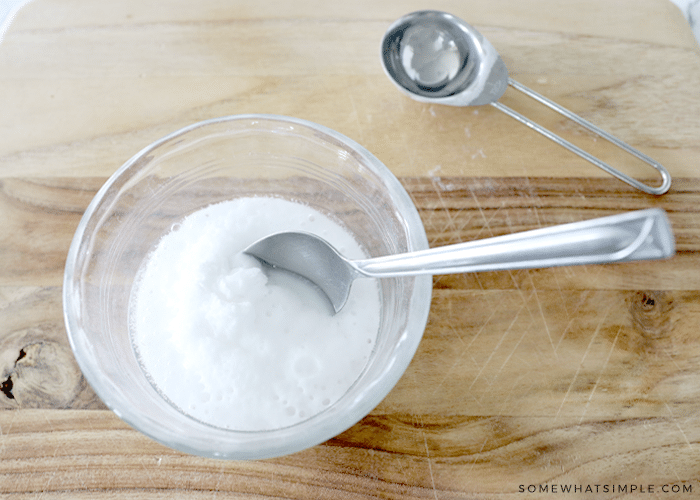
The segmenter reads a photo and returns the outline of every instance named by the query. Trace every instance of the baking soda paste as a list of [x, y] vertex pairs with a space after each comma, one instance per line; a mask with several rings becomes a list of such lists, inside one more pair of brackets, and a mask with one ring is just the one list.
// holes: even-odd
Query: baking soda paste
[[296, 230], [314, 233], [326, 239], [343, 254], [353, 259], [368, 257], [349, 232], [328, 217], [305, 205], [271, 197], [250, 197], [215, 204], [189, 215], [164, 236], [142, 266], [131, 294], [130, 323], [133, 343], [143, 370], [162, 395], [183, 412], [199, 420], [218, 427], [248, 431], [280, 428], [303, 420], [327, 408], [342, 396], [362, 372], [374, 347], [379, 326], [380, 298], [376, 279], [355, 280], [348, 302], [340, 313], [332, 316], [329, 304], [312, 285], [283, 271], [267, 270], [255, 259], [241, 253], [250, 244], [274, 232]]

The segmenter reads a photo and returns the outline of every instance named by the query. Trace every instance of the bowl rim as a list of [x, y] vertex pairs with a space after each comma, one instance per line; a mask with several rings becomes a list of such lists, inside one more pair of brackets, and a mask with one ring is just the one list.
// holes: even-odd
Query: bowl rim
[[253, 452], [221, 452], [199, 448], [183, 439], [173, 439], [172, 434], [161, 432], [157, 422], [142, 414], [120, 404], [121, 398], [114, 398], [105, 388], [97, 366], [89, 361], [91, 357], [87, 344], [77, 338], [87, 334], [76, 320], [74, 312], [79, 309], [80, 295], [74, 286], [80, 250], [88, 227], [112, 187], [133, 167], [144, 157], [164, 144], [178, 137], [199, 129], [231, 121], [275, 121], [299, 126], [326, 134], [361, 156], [365, 164], [381, 178], [391, 197], [402, 207], [402, 216], [406, 221], [407, 239], [415, 246], [414, 250], [429, 248], [427, 236], [416, 207], [408, 193], [393, 172], [359, 143], [332, 129], [307, 120], [277, 114], [241, 114], [223, 116], [196, 122], [174, 131], [147, 145], [129, 159], [107, 179], [90, 202], [79, 222], [69, 248], [64, 271], [62, 301], [63, 316], [69, 342], [75, 358], [86, 380], [97, 395], [108, 408], [131, 427], [154, 440], [171, 448], [191, 454], [213, 458], [238, 459], [260, 459], [287, 455], [321, 443], [341, 433], [356, 423], [381, 402], [401, 378], [417, 349], [427, 324], [432, 294], [432, 277], [428, 275], [416, 276], [411, 307], [416, 310], [415, 319], [402, 335], [400, 348], [404, 354], [402, 363], [393, 363], [381, 372], [381, 384], [382, 388], [357, 411], [335, 424], [325, 422], [315, 440], [296, 438], [288, 432], [280, 432], [300, 426], [304, 421], [285, 428], [253, 432], [221, 429], [213, 427], [229, 436], [249, 436], [253, 434], [271, 436], [286, 434], [283, 439], [288, 441], [283, 445], [266, 443], [257, 442], [258, 448]]

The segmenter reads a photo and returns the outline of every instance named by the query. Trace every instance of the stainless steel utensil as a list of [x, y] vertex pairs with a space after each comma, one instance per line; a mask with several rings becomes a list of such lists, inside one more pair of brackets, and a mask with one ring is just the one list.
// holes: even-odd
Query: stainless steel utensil
[[[390, 26], [381, 43], [383, 67], [386, 73], [401, 91], [417, 101], [458, 106], [466, 106], [490, 104], [529, 127], [592, 163], [617, 178], [646, 193], [659, 195], [667, 192], [671, 184], [670, 174], [663, 166], [648, 156], [577, 115], [510, 78], [505, 65], [495, 49], [477, 30], [462, 20], [450, 14], [438, 11], [418, 11], [401, 18]], [[605, 139], [655, 168], [661, 176], [661, 184], [657, 187], [647, 185], [618, 170], [575, 145], [497, 101], [509, 85]]]
[[249, 246], [244, 252], [271, 266], [293, 272], [316, 284], [328, 298], [336, 313], [342, 309], [347, 299], [353, 279], [360, 277], [383, 278], [427, 274], [441, 274], [535, 268], [669, 258], [675, 251], [674, 237], [665, 212], [660, 209], [646, 209], [622, 214], [430, 249], [422, 251], [351, 261], [342, 256], [326, 241], [314, 235], [301, 232], [281, 232], [266, 237]]

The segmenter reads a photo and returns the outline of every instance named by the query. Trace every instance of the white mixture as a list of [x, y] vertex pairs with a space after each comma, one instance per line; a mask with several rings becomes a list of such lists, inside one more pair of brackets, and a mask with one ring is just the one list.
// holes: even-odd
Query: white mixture
[[256, 197], [239, 199], [210, 206], [190, 215], [163, 237], [142, 268], [132, 294], [130, 316], [133, 341], [144, 370], [161, 393], [183, 412], [212, 425], [239, 430], [259, 430], [283, 427], [303, 420], [323, 410], [342, 396], [362, 371], [373, 349], [379, 327], [380, 299], [376, 281], [367, 279], [354, 282], [347, 305], [335, 317], [319, 292], [299, 279], [280, 272], [267, 272], [257, 260], [239, 252], [260, 238], [277, 231], [298, 230], [319, 234], [350, 258], [366, 258], [365, 254], [351, 235], [335, 222], [307, 206], [275, 198]]

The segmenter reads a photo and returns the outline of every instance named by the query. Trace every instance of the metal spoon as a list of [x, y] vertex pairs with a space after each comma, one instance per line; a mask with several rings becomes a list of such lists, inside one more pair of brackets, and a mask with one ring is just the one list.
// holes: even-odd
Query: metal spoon
[[[417, 101], [458, 106], [466, 106], [490, 104], [522, 123], [580, 156], [619, 179], [644, 192], [659, 195], [667, 192], [671, 184], [670, 174], [663, 166], [648, 156], [575, 114], [508, 77], [508, 70], [495, 49], [478, 31], [459, 18], [444, 12], [426, 10], [412, 13], [401, 18], [390, 26], [382, 41], [382, 63], [386, 73], [401, 91]], [[655, 168], [661, 174], [662, 182], [658, 187], [649, 186], [634, 179], [508, 107], [497, 102], [509, 85], [612, 143]]]
[[669, 258], [675, 251], [674, 237], [665, 212], [660, 209], [648, 209], [611, 216], [419, 251], [363, 260], [351, 261], [339, 254], [328, 242], [312, 234], [300, 232], [282, 232], [265, 237], [248, 247], [244, 252], [271, 266], [293, 272], [309, 280], [322, 290], [337, 313], [342, 309], [348, 297], [353, 280], [358, 277], [384, 278], [428, 274], [442, 274], [535, 268]]

